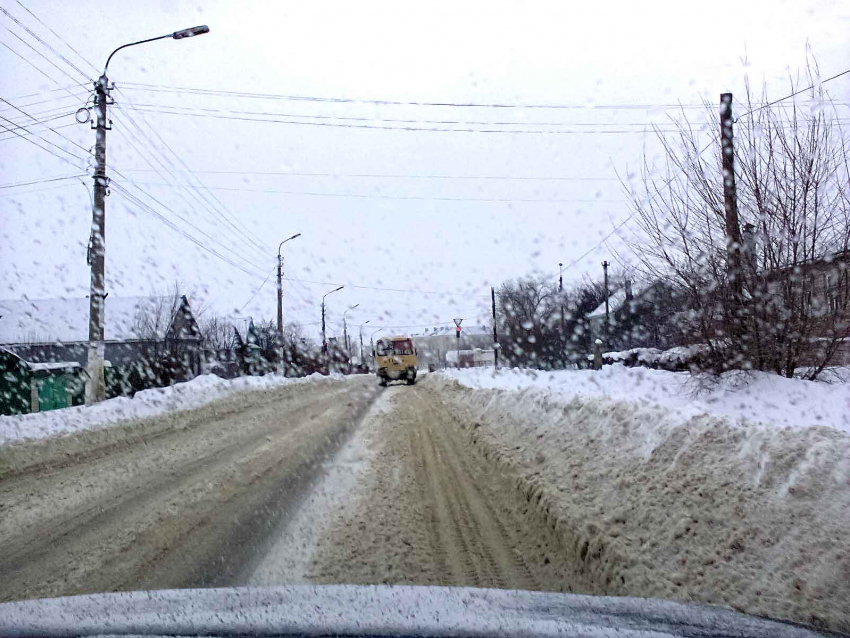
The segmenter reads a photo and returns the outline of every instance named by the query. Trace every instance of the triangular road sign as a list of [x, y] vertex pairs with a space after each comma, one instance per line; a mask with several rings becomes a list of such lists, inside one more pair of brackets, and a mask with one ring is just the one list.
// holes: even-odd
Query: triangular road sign
[[462, 318], [456, 318], [452, 320], [454, 321], [454, 322], [457, 327], [460, 327], [463, 320]]

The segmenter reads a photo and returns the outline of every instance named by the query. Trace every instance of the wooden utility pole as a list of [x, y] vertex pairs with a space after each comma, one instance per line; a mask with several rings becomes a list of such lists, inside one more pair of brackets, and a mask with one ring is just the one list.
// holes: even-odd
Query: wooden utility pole
[[741, 233], [738, 214], [734, 160], [734, 150], [732, 104], [733, 97], [731, 93], [722, 93], [720, 97], [720, 117], [721, 151], [725, 216], [725, 228], [727, 247], [727, 274], [736, 304], [741, 300], [743, 292], [743, 286], [741, 266]]
[[604, 333], [607, 341], [609, 330], [609, 297], [608, 274], [609, 261], [605, 260], [602, 263], [604, 274], [604, 289], [605, 311], [605, 324]]

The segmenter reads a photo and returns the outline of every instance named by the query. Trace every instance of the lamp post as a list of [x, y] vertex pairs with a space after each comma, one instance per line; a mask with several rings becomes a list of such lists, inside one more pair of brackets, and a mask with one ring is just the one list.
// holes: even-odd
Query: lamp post
[[95, 161], [96, 161], [93, 191], [91, 235], [89, 253], [89, 261], [91, 268], [89, 336], [87, 367], [88, 377], [85, 395], [87, 405], [101, 401], [105, 398], [104, 361], [105, 316], [104, 308], [105, 292], [105, 198], [107, 194], [108, 182], [106, 170], [106, 133], [111, 127], [107, 118], [108, 97], [111, 90], [107, 75], [108, 65], [115, 53], [128, 47], [167, 38], [178, 40], [210, 32], [208, 26], [199, 26], [165, 35], [129, 43], [118, 47], [108, 57], [102, 74], [95, 84], [96, 130]]
[[362, 367], [364, 357], [363, 356], [363, 337], [362, 330], [363, 326], [369, 324], [371, 320], [368, 320], [359, 326], [359, 335], [360, 345], [359, 356], [360, 364]]
[[327, 361], [328, 346], [326, 338], [325, 309], [325, 298], [329, 295], [343, 289], [344, 285], [339, 287], [326, 293], [322, 298], [321, 310], [322, 332], [322, 350], [326, 365]]
[[347, 328], [346, 319], [345, 315], [350, 311], [359, 306], [359, 303], [357, 303], [347, 309], [343, 314], [344, 336], [344, 341], [349, 365], [350, 363], [350, 350], [348, 338], [347, 333]]
[[300, 232], [280, 242], [278, 253], [277, 278], [277, 327], [279, 347], [279, 364], [283, 365], [284, 337], [283, 329], [282, 292], [283, 264], [282, 251], [282, 246], [289, 241], [301, 236]]

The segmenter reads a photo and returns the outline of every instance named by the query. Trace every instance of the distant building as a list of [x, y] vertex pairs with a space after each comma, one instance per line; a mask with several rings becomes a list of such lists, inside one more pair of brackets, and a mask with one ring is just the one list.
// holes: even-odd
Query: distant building
[[[189, 379], [201, 373], [202, 347], [202, 334], [186, 297], [109, 297], [105, 298], [105, 355], [109, 396], [129, 394], [137, 390]], [[66, 369], [73, 363], [84, 369], [88, 359], [89, 298], [68, 298], [64, 299], [0, 300], [0, 345], [6, 352], [19, 358], [29, 369], [44, 372], [46, 364], [61, 364]]]

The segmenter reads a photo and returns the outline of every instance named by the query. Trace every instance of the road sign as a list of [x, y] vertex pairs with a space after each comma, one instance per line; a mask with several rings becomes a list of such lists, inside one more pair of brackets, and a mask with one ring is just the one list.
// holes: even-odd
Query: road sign
[[455, 318], [453, 320], [455, 324], [458, 328], [460, 327], [463, 320], [462, 318]]

